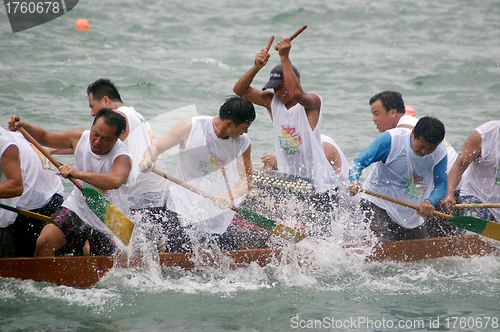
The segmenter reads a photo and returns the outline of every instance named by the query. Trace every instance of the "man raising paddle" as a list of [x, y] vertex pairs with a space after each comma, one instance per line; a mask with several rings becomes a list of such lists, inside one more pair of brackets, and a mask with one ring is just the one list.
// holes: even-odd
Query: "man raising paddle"
[[[322, 109], [322, 100], [318, 94], [304, 91], [300, 83], [300, 73], [292, 64], [289, 58], [291, 43], [289, 38], [283, 37], [275, 47], [282, 63], [277, 65], [271, 70], [269, 82], [261, 89], [252, 88], [251, 84], [255, 76], [267, 63], [270, 56], [266, 47], [256, 55], [253, 67], [244, 74], [235, 85], [233, 90], [236, 94], [246, 98], [255, 104], [262, 106], [266, 108], [273, 122], [275, 153], [276, 153], [278, 171], [286, 174], [303, 177], [311, 181], [317, 193], [312, 199], [313, 208], [317, 211], [322, 211], [321, 222], [330, 223], [332, 218], [330, 210], [324, 208], [335, 206], [338, 200], [336, 192], [339, 185], [338, 176], [326, 158], [321, 141]], [[270, 156], [265, 154], [262, 159], [264, 163], [269, 162]], [[274, 92], [266, 89], [272, 88]]]
[[[78, 128], [74, 128], [63, 132], [48, 131], [38, 126], [29, 124], [21, 119], [17, 123], [14, 115], [9, 122], [9, 129], [15, 131], [19, 126], [23, 128], [41, 144], [56, 149], [73, 149], [76, 162], [76, 168], [64, 164], [59, 167], [60, 174], [66, 178], [70, 176], [85, 182], [83, 185], [90, 185], [100, 189], [107, 198], [122, 211], [128, 211], [127, 202], [125, 194], [121, 188], [126, 182], [130, 172], [132, 163], [126, 145], [117, 139], [126, 127], [126, 122], [123, 116], [109, 109], [102, 109], [96, 115], [91, 130], [84, 131]], [[54, 256], [57, 251], [61, 249], [61, 253], [68, 253], [83, 254], [85, 240], [89, 242], [89, 255], [107, 255], [112, 254], [115, 248], [115, 244], [111, 237], [112, 233], [94, 213], [87, 204], [80, 190], [75, 188], [57, 212], [52, 217], [58, 225], [49, 224], [44, 227], [37, 242], [35, 256]]]

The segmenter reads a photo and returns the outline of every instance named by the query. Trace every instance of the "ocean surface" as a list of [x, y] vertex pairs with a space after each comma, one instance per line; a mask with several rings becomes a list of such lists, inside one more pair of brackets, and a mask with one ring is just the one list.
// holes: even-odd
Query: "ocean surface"
[[[435, 1], [414, 0], [264, 1], [182, 1], [82, 0], [72, 11], [50, 22], [22, 32], [12, 33], [6, 11], [0, 8], [0, 124], [5, 127], [11, 116], [16, 115], [50, 130], [64, 130], [76, 127], [89, 129], [92, 121], [86, 94], [88, 84], [103, 76], [115, 82], [126, 105], [133, 106], [149, 120], [159, 135], [173, 123], [166, 114], [190, 116], [189, 112], [174, 111], [186, 107], [201, 115], [216, 115], [223, 99], [232, 94], [232, 87], [241, 75], [252, 66], [255, 57], [273, 34], [279, 40], [306, 24], [308, 28], [292, 42], [290, 58], [299, 69], [304, 90], [317, 92], [324, 101], [322, 132], [334, 138], [350, 161], [379, 134], [371, 120], [369, 98], [382, 90], [396, 90], [402, 93], [406, 104], [413, 106], [418, 116], [431, 115], [440, 118], [446, 126], [446, 138], [458, 152], [468, 134], [483, 123], [500, 118], [500, 1], [447, 0]], [[295, 262], [279, 263], [263, 268], [256, 266], [234, 270], [206, 269], [199, 272], [153, 269], [149, 271], [114, 270], [93, 288], [81, 289], [28, 281], [0, 278], [0, 331], [249, 331], [330, 330], [399, 331], [432, 330], [430, 321], [440, 319], [439, 330], [493, 331], [500, 329], [500, 257], [447, 258], [413, 263], [364, 263], [364, 257], [348, 255], [341, 247], [339, 238], [325, 243], [308, 242], [286, 250], [314, 250], [317, 269], [302, 268]], [[272, 151], [271, 122], [265, 109], [257, 107], [257, 118], [249, 129], [254, 167], [259, 164], [262, 153]], [[280, 59], [273, 50], [269, 63], [255, 78], [254, 87], [264, 86], [270, 70]], [[79, 17], [88, 18], [91, 30], [79, 31], [73, 27]], [[445, 325], [445, 318], [460, 317], [466, 324]], [[175, 158], [168, 158], [168, 171], [173, 175]], [[71, 156], [60, 156], [60, 161], [72, 163]], [[67, 194], [73, 189], [71, 183], [65, 181]], [[321, 320], [324, 324], [310, 325], [313, 320]], [[372, 320], [372, 324], [350, 324]], [[421, 320], [425, 322], [424, 327], [414, 323]]]

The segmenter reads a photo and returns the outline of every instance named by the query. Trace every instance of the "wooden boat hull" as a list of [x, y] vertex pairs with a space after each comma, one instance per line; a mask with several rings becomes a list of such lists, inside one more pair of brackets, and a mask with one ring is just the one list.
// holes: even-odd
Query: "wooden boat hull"
[[[125, 256], [93, 256], [69, 257], [37, 258], [0, 258], [0, 277], [8, 278], [29, 279], [40, 282], [46, 282], [75, 287], [90, 287], [95, 284], [113, 267], [122, 268], [140, 266], [142, 257], [136, 256], [131, 259]], [[499, 248], [489, 241], [476, 235], [463, 235], [465, 236], [447, 237], [402, 241], [382, 242], [377, 244], [373, 249], [371, 255], [367, 256], [367, 261], [394, 261], [407, 262], [453, 256], [468, 258], [475, 256], [496, 255], [500, 253]], [[251, 262], [263, 267], [274, 261], [285, 259], [280, 248], [271, 249], [255, 249], [228, 251], [216, 255], [209, 253], [166, 253], [160, 254], [160, 263], [162, 267], [182, 268], [188, 270], [200, 270], [206, 267], [233, 268], [248, 266]], [[351, 249], [356, 248], [352, 245], [347, 247]]]

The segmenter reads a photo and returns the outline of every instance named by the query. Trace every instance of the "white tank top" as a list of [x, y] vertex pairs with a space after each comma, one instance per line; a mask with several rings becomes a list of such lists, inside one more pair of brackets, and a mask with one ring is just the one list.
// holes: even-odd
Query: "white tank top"
[[[81, 171], [100, 173], [109, 171], [117, 157], [121, 155], [129, 155], [127, 146], [122, 141], [118, 140], [110, 151], [104, 155], [97, 155], [91, 151], [90, 140], [90, 130], [84, 131], [75, 149], [74, 153], [76, 164], [76, 168]], [[97, 229], [112, 235], [110, 230], [105, 225], [92, 211], [87, 204], [84, 197], [79, 189], [75, 187], [68, 198], [65, 201], [62, 206], [74, 211], [84, 222]], [[95, 188], [100, 192], [114, 205], [125, 214], [129, 215], [125, 189], [122, 185], [119, 189], [103, 191]], [[78, 179], [83, 186], [90, 186], [90, 185]]]
[[[54, 194], [64, 195], [64, 187], [61, 180], [57, 174], [55, 167], [51, 168], [53, 166], [43, 154], [38, 154], [33, 146], [18, 132], [10, 132], [0, 126], [0, 147], [1, 145], [0, 156], [4, 153], [6, 148], [11, 145], [15, 145], [18, 147], [24, 188], [23, 193], [20, 197], [0, 200], [4, 204], [27, 210], [32, 210], [44, 207], [50, 201]], [[7, 219], [7, 223], [4, 227], [13, 222], [18, 215], [9, 213], [7, 214], [0, 214], [0, 223], [3, 223], [3, 215], [8, 215]], [[0, 182], [6, 181], [5, 176], [0, 168], [1, 175]]]
[[[122, 106], [116, 110], [125, 114], [127, 118], [129, 127], [129, 133], [124, 142], [128, 147], [133, 164], [127, 183], [127, 191], [128, 201], [130, 208], [137, 209], [153, 207], [162, 207], [165, 203], [166, 186], [167, 184], [166, 180], [151, 172], [144, 173], [139, 171], [139, 163], [143, 160], [145, 151], [156, 139], [156, 138], [149, 124], [140, 113], [136, 111], [131, 107]], [[165, 172], [164, 160], [160, 156], [155, 164], [155, 169]]]
[[[380, 163], [379, 167], [373, 169], [363, 184], [363, 188], [411, 203], [418, 205], [426, 199], [434, 189], [433, 174], [433, 169], [446, 155], [446, 150], [443, 144], [440, 143], [434, 152], [428, 155], [421, 157], [416, 155], [411, 147], [411, 131], [403, 128], [396, 128], [388, 131], [391, 135], [391, 149], [388, 155], [385, 163]], [[365, 194], [363, 194], [363, 198], [367, 199], [386, 211], [391, 218], [393, 220], [401, 226], [408, 229], [416, 228], [424, 223], [424, 219], [416, 213], [416, 210]]]
[[[500, 121], [491, 121], [482, 125], [475, 129], [481, 136], [481, 156], [470, 164], [464, 173], [461, 181], [462, 185], [460, 193], [461, 196], [471, 195], [477, 197], [484, 203], [500, 203], [500, 197]], [[500, 222], [500, 209], [490, 209], [496, 220]]]
[[[177, 178], [205, 192], [215, 196], [228, 192], [245, 174], [244, 169], [238, 171], [236, 160], [240, 160], [242, 166], [241, 155], [250, 147], [250, 140], [245, 133], [235, 139], [231, 138], [223, 139], [217, 137], [212, 124], [212, 117], [199, 116], [192, 118], [192, 127], [186, 143], [184, 149], [179, 148], [179, 159], [176, 174]], [[212, 233], [221, 234], [227, 229], [234, 215], [233, 210], [223, 210], [215, 206], [213, 201], [190, 191], [176, 184], [171, 184], [168, 204], [168, 208], [178, 213], [185, 219], [183, 223], [197, 224], [204, 231]], [[241, 197], [232, 202], [237, 206], [241, 201]], [[224, 170], [229, 186], [225, 183]]]
[[318, 122], [314, 130], [310, 127], [304, 107], [300, 103], [288, 109], [275, 94], [271, 105], [278, 170], [283, 173], [300, 176], [309, 179], [312, 183], [316, 191], [321, 192], [338, 187], [337, 176], [325, 156], [321, 143], [321, 135], [320, 131], [322, 122], [322, 112], [320, 111]]

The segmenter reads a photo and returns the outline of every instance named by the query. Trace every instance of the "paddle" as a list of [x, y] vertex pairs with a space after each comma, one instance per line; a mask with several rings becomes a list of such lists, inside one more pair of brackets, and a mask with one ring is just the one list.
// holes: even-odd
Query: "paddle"
[[[231, 209], [241, 215], [247, 220], [264, 229], [282, 238], [292, 242], [299, 242], [308, 235], [292, 228], [249, 210], [242, 209], [232, 205]], [[202, 196], [215, 201], [216, 198], [213, 195], [209, 194], [174, 177], [153, 168], [153, 172], [185, 188]]]
[[274, 39], [274, 36], [271, 36], [268, 42], [268, 43], [265, 48], [267, 52], [268, 51], [269, 51], [270, 48]]
[[0, 208], [2, 208], [19, 214], [23, 215], [49, 223], [51, 223], [55, 224], [55, 222], [50, 217], [40, 214], [26, 210], [14, 207], [13, 207], [0, 203]]
[[454, 208], [500, 208], [500, 203], [473, 203], [471, 204], [455, 204]]
[[293, 34], [289, 37], [290, 42], [291, 41], [295, 38], [307, 28], [307, 25], [304, 25]]
[[[467, 216], [452, 216], [438, 211], [434, 211], [433, 214], [435, 215], [449, 220], [459, 227], [479, 234], [496, 240], [500, 241], [500, 223], [493, 222], [473, 217]], [[379, 198], [398, 204], [417, 210], [420, 208], [417, 205], [410, 203], [388, 196], [364, 189], [360, 189], [360, 191]]]
[[[125, 245], [128, 245], [133, 230], [134, 224], [127, 216], [111, 203], [95, 189], [90, 187], [83, 187], [79, 181], [72, 177], [67, 178], [79, 189], [80, 189], [89, 207], [96, 215]], [[57, 167], [62, 165], [23, 128], [19, 126], [18, 130], [24, 135], [27, 140], [33, 144]], [[20, 120], [16, 117], [16, 121]]]

